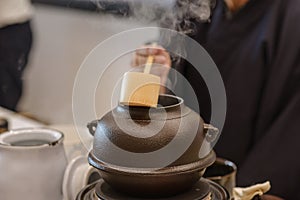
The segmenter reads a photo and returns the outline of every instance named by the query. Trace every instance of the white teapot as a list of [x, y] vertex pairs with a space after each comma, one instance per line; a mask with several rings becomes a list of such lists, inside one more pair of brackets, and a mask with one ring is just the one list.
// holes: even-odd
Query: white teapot
[[65, 169], [67, 165], [67, 161], [63, 145], [63, 141], [64, 135], [60, 132], [55, 130], [43, 128], [30, 128], [28, 129], [20, 129], [2, 133], [0, 136], [0, 192], [2, 200], [15, 200], [19, 199], [42, 200], [58, 200], [62, 199], [62, 183]]
[[92, 167], [88, 165], [87, 159], [87, 155], [81, 155], [77, 153], [76, 155], [70, 154], [70, 144], [66, 146], [63, 145], [64, 136], [62, 132], [49, 128], [29, 128], [13, 130], [0, 134], [0, 200], [18, 200], [22, 199], [39, 200], [73, 200], [78, 192], [90, 182], [100, 178], [98, 172]]

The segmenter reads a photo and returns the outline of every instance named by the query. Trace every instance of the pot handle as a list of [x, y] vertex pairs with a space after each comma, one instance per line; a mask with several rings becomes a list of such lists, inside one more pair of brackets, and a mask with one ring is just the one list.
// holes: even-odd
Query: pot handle
[[91, 135], [94, 136], [94, 135], [96, 131], [99, 120], [95, 120], [87, 124], [87, 128], [88, 128]]
[[215, 141], [217, 138], [219, 134], [219, 132], [218, 128], [215, 127], [209, 124], [204, 124], [204, 131], [205, 137], [207, 141], [207, 142], [211, 143]]

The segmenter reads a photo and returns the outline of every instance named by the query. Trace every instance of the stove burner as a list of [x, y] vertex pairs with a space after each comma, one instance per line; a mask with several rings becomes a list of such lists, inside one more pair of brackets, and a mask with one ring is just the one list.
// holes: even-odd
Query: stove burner
[[77, 196], [77, 200], [183, 200], [181, 199], [190, 200], [229, 200], [229, 196], [226, 190], [217, 184], [209, 180], [203, 178], [195, 184], [190, 190], [184, 193], [175, 196], [163, 198], [147, 198], [135, 197], [127, 196], [126, 194], [120, 193], [114, 190], [102, 179], [84, 188]]

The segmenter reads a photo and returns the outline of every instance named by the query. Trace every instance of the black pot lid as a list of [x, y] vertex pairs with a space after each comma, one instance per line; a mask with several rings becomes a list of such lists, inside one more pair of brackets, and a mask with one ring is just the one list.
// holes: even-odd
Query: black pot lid
[[190, 190], [184, 193], [175, 196], [163, 198], [150, 198], [132, 197], [125, 195], [127, 194], [120, 193], [114, 190], [102, 179], [87, 186], [77, 195], [77, 200], [183, 200], [181, 199], [190, 200], [204, 200], [208, 199], [215, 200], [228, 200], [229, 198], [228, 192], [222, 187], [216, 183], [203, 178], [195, 184]]

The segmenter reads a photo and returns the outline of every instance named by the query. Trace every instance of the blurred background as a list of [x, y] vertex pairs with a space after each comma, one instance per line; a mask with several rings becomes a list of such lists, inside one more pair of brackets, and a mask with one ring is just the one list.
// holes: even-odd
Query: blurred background
[[[30, 55], [29, 62], [24, 75], [24, 92], [18, 107], [19, 111], [49, 124], [68, 124], [73, 122], [72, 111], [72, 91], [75, 77], [78, 70], [85, 58], [93, 48], [106, 39], [115, 34], [130, 29], [148, 26], [156, 26], [155, 22], [143, 21], [134, 17], [126, 1], [122, 0], [112, 1], [100, 1], [86, 0], [82, 1], [72, 0], [33, 0], [34, 11], [34, 15], [31, 22], [33, 33], [33, 46]], [[119, 67], [130, 67], [130, 54], [115, 62], [114, 65], [123, 65]], [[172, 6], [174, 0], [165, 0], [157, 4], [162, 8], [156, 9], [158, 13], [167, 7]], [[146, 35], [142, 38], [137, 38], [136, 45], [138, 47], [142, 44], [153, 39], [151, 35]], [[97, 111], [99, 116], [105, 114], [110, 108], [101, 106]], [[154, 0], [142, 2], [145, 7], [153, 5]], [[104, 69], [105, 66], [98, 66]]]

